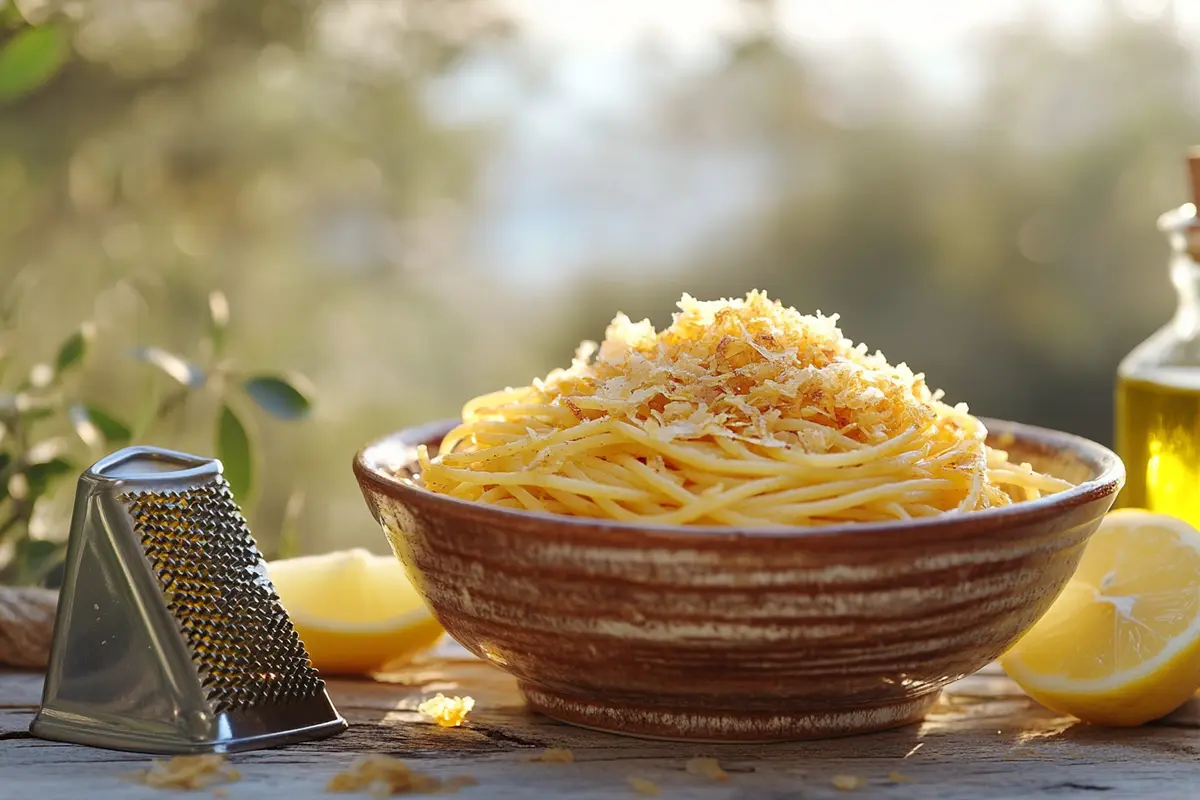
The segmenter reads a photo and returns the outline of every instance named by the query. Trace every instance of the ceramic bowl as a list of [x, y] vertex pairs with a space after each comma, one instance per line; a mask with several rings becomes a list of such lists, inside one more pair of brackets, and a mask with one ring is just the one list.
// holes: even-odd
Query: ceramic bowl
[[765, 741], [831, 737], [886, 729], [921, 720], [945, 685], [977, 670], [1007, 649], [1045, 612], [1073, 574], [1087, 541], [1113, 502], [1125, 476], [1119, 457], [1100, 445], [1071, 435], [1010, 422], [986, 420], [994, 444], [1010, 451], [1012, 457], [1078, 484], [1063, 493], [998, 509], [903, 522], [779, 529], [649, 526], [503, 509], [436, 495], [410, 482], [417, 444], [437, 445], [454, 420], [407, 429], [366, 446], [355, 458], [354, 470], [371, 512], [438, 620], [468, 650], [514, 675], [531, 708], [564, 722], [635, 736], [700, 741]]

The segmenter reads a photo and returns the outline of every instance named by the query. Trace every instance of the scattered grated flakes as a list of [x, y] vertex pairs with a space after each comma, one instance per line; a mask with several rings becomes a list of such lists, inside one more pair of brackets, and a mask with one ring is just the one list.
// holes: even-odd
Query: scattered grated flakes
[[910, 777], [896, 771], [889, 773], [888, 780], [893, 783], [912, 783], [913, 779]]
[[650, 780], [634, 776], [630, 776], [628, 780], [632, 788], [637, 795], [658, 797], [660, 793], [660, 788], [658, 784]]
[[574, 755], [572, 750], [564, 748], [547, 748], [540, 753], [527, 759], [528, 762], [555, 763], [574, 763]]
[[830, 780], [833, 787], [841, 791], [852, 791], [862, 788], [867, 785], [867, 780], [859, 776], [849, 775], [836, 775]]
[[687, 762], [685, 768], [687, 773], [719, 782], [727, 781], [729, 777], [728, 773], [721, 767], [715, 758], [707, 757], [694, 757]]
[[445, 794], [455, 793], [458, 789], [478, 785], [478, 780], [471, 776], [463, 775], [452, 777], [444, 781], [441, 788], [440, 793]]
[[443, 693], [439, 693], [433, 697], [421, 703], [417, 709], [418, 713], [430, 718], [440, 727], [457, 727], [462, 725], [468, 715], [474, 707], [476, 701], [471, 697], [446, 697]]
[[477, 780], [468, 776], [458, 776], [445, 780], [413, 771], [402, 761], [393, 757], [381, 755], [371, 755], [356, 760], [348, 770], [335, 774], [326, 785], [326, 792], [358, 792], [367, 789], [373, 797], [384, 797], [408, 793], [421, 794], [450, 794], [465, 786], [477, 785]]
[[165, 761], [154, 761], [150, 768], [135, 773], [129, 777], [144, 785], [156, 788], [194, 790], [206, 788], [216, 783], [230, 782], [241, 780], [238, 771], [226, 762], [223, 755], [208, 755], [178, 756]]

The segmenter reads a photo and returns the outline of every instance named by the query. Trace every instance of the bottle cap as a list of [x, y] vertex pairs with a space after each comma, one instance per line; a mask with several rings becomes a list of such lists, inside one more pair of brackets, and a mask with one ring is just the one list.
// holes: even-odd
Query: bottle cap
[[[1187, 160], [1190, 184], [1190, 201], [1195, 209], [1200, 210], [1200, 146], [1192, 146], [1187, 153]], [[1194, 221], [1186, 228], [1187, 246], [1188, 254], [1195, 260], [1200, 260], [1200, 230]]]
[[1196, 145], [1188, 149], [1187, 155], [1190, 183], [1190, 201], [1200, 209], [1200, 145]]

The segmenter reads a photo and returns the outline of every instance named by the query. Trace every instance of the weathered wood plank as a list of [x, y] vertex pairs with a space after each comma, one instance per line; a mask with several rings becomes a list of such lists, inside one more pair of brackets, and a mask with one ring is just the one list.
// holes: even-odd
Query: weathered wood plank
[[[636, 797], [627, 781], [632, 775], [658, 782], [663, 797], [713, 800], [844, 797], [831, 783], [833, 775], [855, 775], [869, 780], [859, 795], [890, 798], [977, 799], [1025, 796], [1090, 797], [1099, 792], [1111, 797], [1157, 797], [1196, 800], [1200, 794], [1200, 700], [1156, 725], [1130, 730], [1095, 729], [1036, 706], [1005, 677], [992, 671], [956, 683], [924, 724], [869, 736], [797, 744], [712, 746], [636, 740], [575, 729], [526, 711], [510, 677], [480, 661], [453, 657], [416, 664], [378, 682], [330, 681], [331, 695], [352, 726], [346, 734], [331, 740], [233, 757], [244, 779], [227, 787], [231, 798], [281, 796], [299, 799], [329, 797], [323, 790], [327, 779], [366, 752], [404, 757], [415, 768], [445, 777], [468, 774], [480, 782], [459, 792], [465, 798], [574, 797], [595, 800]], [[58, 800], [163, 797], [163, 792], [132, 784], [122, 777], [150, 760], [138, 755], [41, 742], [24, 733], [40, 699], [39, 676], [0, 672], [0, 798]], [[414, 709], [422, 699], [438, 692], [475, 696], [478, 705], [464, 728], [442, 729], [423, 721]], [[720, 785], [686, 773], [685, 761], [698, 754], [717, 757], [731, 777]], [[571, 764], [528, 763], [530, 755], [549, 746], [571, 748], [577, 761]], [[909, 777], [912, 783], [891, 782], [894, 771]]]

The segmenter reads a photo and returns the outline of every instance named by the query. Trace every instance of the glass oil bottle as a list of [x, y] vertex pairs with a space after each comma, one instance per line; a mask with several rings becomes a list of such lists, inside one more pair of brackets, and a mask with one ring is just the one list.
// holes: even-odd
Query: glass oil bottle
[[1178, 294], [1178, 306], [1173, 319], [1125, 357], [1118, 368], [1116, 400], [1116, 449], [1127, 467], [1127, 482], [1116, 503], [1120, 507], [1140, 507], [1177, 516], [1200, 527], [1200, 218], [1196, 215], [1200, 198], [1200, 151], [1194, 150], [1189, 158], [1194, 201], [1161, 215], [1158, 224], [1171, 243], [1170, 276]]

